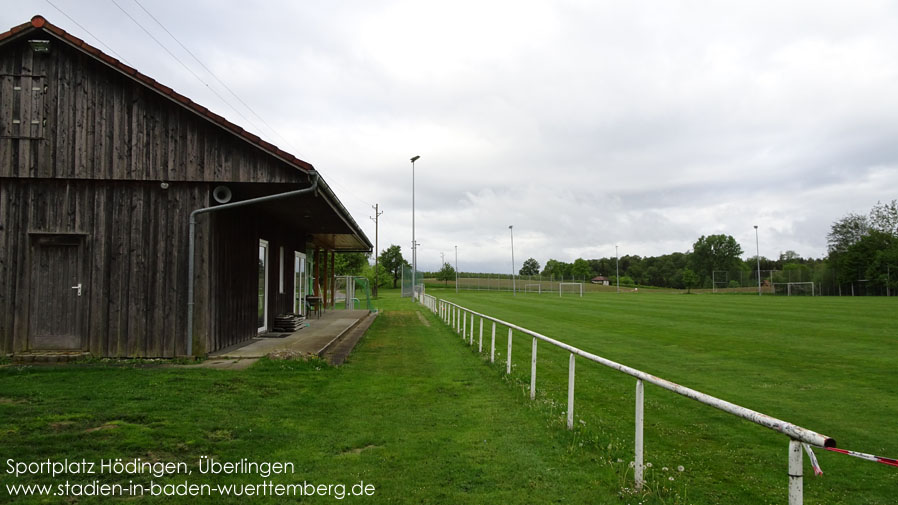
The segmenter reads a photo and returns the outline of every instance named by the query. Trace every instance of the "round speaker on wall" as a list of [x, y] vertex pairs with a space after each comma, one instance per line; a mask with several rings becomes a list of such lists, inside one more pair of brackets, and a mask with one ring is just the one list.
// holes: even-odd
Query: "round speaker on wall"
[[232, 192], [228, 187], [223, 185], [219, 185], [214, 188], [212, 195], [215, 201], [222, 204], [227, 203], [231, 200], [232, 196]]

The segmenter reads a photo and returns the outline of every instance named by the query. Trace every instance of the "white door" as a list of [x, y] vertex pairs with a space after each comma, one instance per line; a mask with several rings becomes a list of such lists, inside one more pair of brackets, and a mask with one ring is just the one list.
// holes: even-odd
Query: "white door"
[[299, 314], [306, 315], [305, 303], [304, 302], [307, 291], [306, 262], [306, 255], [299, 252], [295, 252], [294, 265], [294, 313]]
[[266, 331], [268, 327], [268, 286], [269, 242], [263, 239], [259, 241], [258, 266], [259, 271], [258, 290], [258, 331], [261, 333]]

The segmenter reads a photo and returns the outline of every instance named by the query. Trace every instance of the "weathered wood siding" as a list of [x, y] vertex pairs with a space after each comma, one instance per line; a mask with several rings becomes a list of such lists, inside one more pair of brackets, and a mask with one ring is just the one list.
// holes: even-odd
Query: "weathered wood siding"
[[[304, 174], [163, 96], [57, 40], [53, 39], [50, 54], [34, 54], [25, 40], [8, 43], [0, 55], [0, 75], [9, 77], [0, 80], [0, 117], [12, 114], [14, 100], [28, 90], [13, 93], [13, 76], [38, 76], [45, 90], [41, 96], [18, 100], [29, 110], [22, 112], [30, 117], [41, 117], [41, 128], [34, 130], [41, 139], [0, 138], [0, 177], [22, 177], [165, 181], [300, 182], [307, 180]], [[44, 109], [40, 115], [33, 111], [31, 107]]]
[[[255, 212], [232, 210], [211, 214], [205, 218], [213, 231], [211, 251], [212, 264], [209, 285], [204, 287], [203, 292], [215, 295], [210, 302], [210, 327], [207, 331], [197, 330], [208, 335], [207, 348], [217, 349], [229, 346], [257, 336], [257, 321], [258, 255], [259, 239], [269, 241], [268, 302], [268, 320], [271, 324], [277, 315], [293, 312], [294, 281], [294, 251], [306, 252], [306, 238], [303, 234], [290, 231], [290, 227]], [[279, 291], [279, 247], [284, 247], [284, 294]]]
[[[89, 261], [84, 283], [85, 311], [85, 350], [100, 356], [171, 356], [185, 354], [185, 343], [187, 268], [187, 216], [191, 209], [204, 205], [209, 190], [201, 185], [173, 185], [167, 191], [152, 183], [98, 183], [93, 181], [2, 180], [0, 187], [0, 250], [0, 343], [5, 352], [27, 351], [29, 324], [29, 233], [80, 233], [85, 235], [84, 248]], [[200, 230], [197, 255], [208, 255], [208, 232]]]
[[[19, 114], [41, 118], [36, 126], [5, 128], [0, 134], [0, 352], [9, 353], [28, 351], [30, 232], [82, 233], [88, 264], [85, 285], [84, 349], [98, 356], [177, 356], [186, 353], [188, 218], [192, 210], [210, 205], [212, 188], [219, 183], [242, 182], [307, 184], [307, 176], [293, 167], [76, 50], [54, 40], [48, 55], [34, 54], [24, 40], [0, 46], [0, 110], [0, 121], [10, 118], [17, 99]], [[197, 228], [196, 273], [195, 351], [208, 352], [251, 338], [256, 335], [257, 239], [268, 239], [272, 248], [269, 317], [292, 310], [292, 250], [306, 251], [306, 236], [249, 208], [231, 213], [201, 215]], [[12, 89], [24, 76], [41, 85], [40, 93], [29, 95], [27, 105]], [[284, 295], [278, 292], [277, 250], [282, 246], [288, 251]]]

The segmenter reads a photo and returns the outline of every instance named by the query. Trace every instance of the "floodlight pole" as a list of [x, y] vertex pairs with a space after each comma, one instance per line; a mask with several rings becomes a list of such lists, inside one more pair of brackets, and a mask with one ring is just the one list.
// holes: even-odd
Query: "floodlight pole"
[[516, 296], [515, 275], [514, 247], [513, 244], [513, 225], [509, 225], [508, 227], [510, 231], [511, 239], [511, 245], [512, 267], [513, 293], [513, 296]]
[[412, 257], [412, 299], [415, 300], [416, 282], [416, 252], [415, 229], [415, 175], [414, 177], [415, 169], [415, 161], [421, 157], [416, 155], [410, 159], [412, 166]]
[[457, 245], [455, 245], [455, 289], [457, 295], [458, 293], [458, 262]]
[[758, 293], [760, 297], [762, 295], [761, 288], [760, 260], [759, 250], [758, 231], [758, 226], [754, 224], [754, 228], [756, 233], [756, 258], [757, 262], [758, 284]]
[[619, 262], [618, 245], [615, 246], [616, 254], [616, 276], [617, 292], [619, 295], [620, 291], [620, 285], [619, 266]]

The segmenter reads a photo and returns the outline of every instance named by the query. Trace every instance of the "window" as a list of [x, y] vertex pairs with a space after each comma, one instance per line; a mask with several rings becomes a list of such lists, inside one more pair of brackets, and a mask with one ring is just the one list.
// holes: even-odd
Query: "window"
[[263, 239], [259, 241], [258, 262], [258, 274], [259, 278], [258, 283], [258, 330], [260, 333], [267, 330], [268, 310], [268, 254], [269, 242]]
[[284, 286], [285, 282], [284, 275], [285, 265], [284, 248], [279, 246], [279, 293], [284, 295]]
[[304, 301], [306, 293], [306, 255], [299, 252], [294, 252], [294, 313], [305, 315], [305, 306]]
[[0, 96], [9, 97], [9, 107], [4, 107], [0, 112], [0, 138], [11, 138], [42, 139], [46, 120], [44, 112], [44, 98], [46, 91], [45, 77], [20, 74], [0, 74]]

